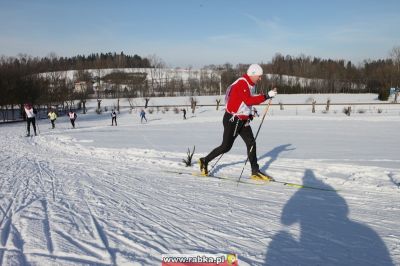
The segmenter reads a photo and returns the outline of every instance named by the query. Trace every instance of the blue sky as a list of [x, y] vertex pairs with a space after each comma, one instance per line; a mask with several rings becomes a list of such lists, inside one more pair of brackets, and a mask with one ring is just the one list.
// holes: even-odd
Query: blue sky
[[199, 67], [210, 64], [269, 62], [276, 53], [297, 56], [301, 54], [326, 58], [350, 60], [356, 64], [366, 59], [388, 58], [391, 49], [396, 46], [400, 46], [400, 0], [334, 0], [273, 1], [211, 0], [153, 0], [131, 1], [73, 0], [0, 0], [0, 55], [17, 56], [19, 53], [42, 57], [48, 55], [52, 52], [59, 56], [69, 56], [105, 52], [121, 52], [143, 56], [155, 55], [171, 67]]

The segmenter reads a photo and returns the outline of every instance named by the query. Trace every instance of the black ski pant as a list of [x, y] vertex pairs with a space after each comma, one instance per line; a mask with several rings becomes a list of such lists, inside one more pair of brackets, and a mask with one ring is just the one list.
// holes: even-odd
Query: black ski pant
[[112, 127], [114, 124], [114, 120], [115, 122], [116, 127], [117, 126], [117, 122], [116, 117], [112, 117]]
[[73, 127], [74, 129], [75, 127], [75, 119], [70, 119], [71, 124]]
[[30, 117], [32, 118], [27, 118], [27, 131], [29, 136], [30, 134], [30, 125], [32, 122], [32, 126], [34, 130], [35, 136], [36, 134], [36, 128], [35, 117]]
[[50, 120], [52, 125], [53, 130], [55, 127], [55, 118], [54, 120]]
[[223, 118], [224, 133], [223, 131], [223, 139], [221, 145], [216, 148], [208, 154], [205, 158], [205, 162], [207, 163], [223, 153], [227, 153], [232, 147], [235, 140], [239, 134], [247, 146], [247, 152], [253, 173], [259, 171], [259, 166], [257, 162], [256, 145], [253, 133], [251, 128], [247, 120], [244, 121], [239, 119], [235, 116], [233, 120], [232, 119], [233, 115], [226, 112]]

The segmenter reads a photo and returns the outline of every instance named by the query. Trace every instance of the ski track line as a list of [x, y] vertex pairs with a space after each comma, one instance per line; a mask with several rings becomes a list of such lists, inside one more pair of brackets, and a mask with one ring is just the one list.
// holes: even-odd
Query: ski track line
[[[24, 174], [29, 177], [27, 178], [27, 182], [32, 181], [42, 190], [42, 193], [37, 193], [38, 191], [34, 189], [30, 190], [26, 190], [31, 194], [36, 196], [37, 197], [32, 199], [27, 203], [24, 202], [28, 199], [28, 195], [24, 195], [23, 200], [19, 207], [16, 209], [16, 213], [23, 210], [28, 207], [35, 202], [46, 196], [48, 192], [45, 187], [43, 180], [43, 172], [39, 162], [35, 159], [29, 162], [33, 165], [37, 166], [31, 169], [38, 169], [39, 175], [35, 174], [37, 173], [33, 171]], [[30, 175], [33, 178], [29, 178]], [[35, 177], [37, 177], [37, 180], [35, 180]]]
[[[373, 193], [378, 195], [383, 194], [391, 194], [397, 188], [394, 186], [389, 186], [386, 184], [379, 185], [379, 184], [368, 183], [364, 184], [360, 187], [360, 183], [355, 183], [351, 180], [327, 177], [323, 174], [319, 173], [326, 170], [319, 170], [318, 168], [314, 168], [313, 171], [316, 176], [321, 182], [338, 190], [337, 193], [352, 193], [351, 190], [354, 186], [358, 186], [360, 191], [367, 193]], [[276, 172], [275, 166], [271, 166], [269, 169], [272, 176], [277, 177], [279, 181], [292, 182], [298, 182], [299, 184], [303, 183], [298, 179], [302, 180], [304, 173], [302, 172], [293, 172], [293, 174], [283, 172], [279, 171], [280, 175], [272, 174]], [[237, 171], [241, 171], [237, 167], [236, 172], [233, 170], [221, 172], [219, 171], [213, 173], [220, 173], [219, 175], [233, 176], [237, 176]], [[180, 168], [176, 168], [171, 170], [185, 173], [190, 174], [187, 169]], [[298, 177], [295, 179], [292, 178], [297, 175]], [[197, 169], [192, 171], [197, 173]], [[381, 188], [377, 191], [377, 186]], [[161, 172], [166, 169], [160, 169]], [[363, 176], [362, 172], [360, 176]], [[307, 185], [312, 185], [311, 183]]]
[[[13, 193], [5, 209], [1, 208], [3, 215], [2, 219], [0, 221], [1, 235], [0, 242], [3, 247], [7, 246], [7, 243], [11, 233], [13, 227], [13, 215], [18, 207], [18, 201], [22, 194], [22, 205], [29, 194], [28, 186], [29, 188], [29, 178], [25, 180], [17, 176], [17, 178], [13, 178], [13, 174], [21, 174], [27, 164], [23, 162], [26, 160], [22, 160], [18, 161], [23, 157], [18, 158], [18, 156], [6, 169], [7, 172], [11, 170], [11, 172], [8, 176], [12, 177], [7, 180], [8, 182], [2, 182], [2, 190], [4, 185], [8, 185], [6, 183], [11, 185], [9, 190], [13, 192]], [[1, 266], [4, 262], [4, 259], [9, 249], [3, 249], [0, 262]], [[16, 171], [12, 174], [14, 166]], [[3, 200], [7, 200], [7, 198], [3, 198]], [[6, 174], [5, 178], [7, 178]]]
[[[143, 157], [143, 153], [141, 153], [139, 157], [136, 157], [136, 163], [142, 164], [143, 162], [145, 163], [149, 163], [148, 158], [154, 157], [155, 158], [160, 158], [160, 156], [156, 157], [155, 157], [150, 154], [151, 156], [152, 157], [148, 157], [149, 154], [148, 153], [144, 153], [147, 155]], [[169, 165], [170, 167], [171, 161], [169, 160], [165, 160], [164, 159], [165, 163], [163, 163], [163, 160], [156, 160], [151, 163], [160, 165], [158, 164]], [[303, 166], [298, 166], [300, 167], [296, 167], [295, 170], [302, 170], [302, 172], [304, 171], [305, 167]], [[282, 169], [286, 167], [287, 169], [287, 163], [285, 166], [281, 166], [282, 168]], [[100, 156], [104, 158], [104, 154], [99, 154]], [[133, 158], [131, 157], [129, 161], [130, 161], [131, 164]], [[108, 156], [108, 158], [113, 157], [115, 156]], [[317, 169], [312, 169], [315, 171], [317, 171], [318, 167]], [[145, 167], [139, 167], [142, 168], [147, 168]], [[325, 177], [324, 180], [327, 180]], [[275, 164], [274, 167], [275, 169]], [[161, 157], [163, 157], [162, 155]], [[174, 163], [176, 163], [175, 161]], [[299, 174], [298, 172], [297, 174]], [[302, 174], [301, 172], [300, 174]]]
[[[104, 260], [102, 253], [98, 251], [99, 248], [102, 249], [104, 248], [98, 247], [94, 248], [92, 243], [85, 244], [85, 239], [78, 239], [73, 236], [69, 236], [68, 234], [64, 233], [62, 229], [56, 229], [53, 231], [78, 249], [86, 252], [85, 258], [86, 257], [92, 256], [100, 260]], [[92, 226], [87, 225], [85, 218], [78, 213], [82, 211], [72, 209], [71, 206], [76, 204], [70, 204], [69, 202], [70, 200], [66, 193], [64, 198], [68, 201], [62, 201], [62, 205], [57, 207], [62, 208], [66, 208], [67, 212], [73, 223], [72, 225], [76, 228], [77, 231], [80, 231], [78, 223], [79, 224], [82, 224], [86, 230], [90, 232], [93, 227], [93, 219], [92, 222]], [[78, 218], [81, 222], [79, 223], [77, 221]], [[72, 201], [76, 201], [76, 199], [72, 199]], [[76, 256], [72, 254], [72, 257], [76, 257]]]
[[[77, 209], [77, 205], [79, 205], [78, 199], [76, 198], [71, 198], [71, 193], [66, 193], [63, 188], [64, 186], [67, 187], [75, 187], [77, 186], [73, 185], [70, 186], [66, 184], [62, 185], [61, 182], [58, 187], [63, 195], [59, 198], [57, 206], [60, 210], [64, 210], [68, 215], [68, 216], [72, 222], [71, 225], [78, 231], [80, 230], [79, 225], [79, 224], [83, 225], [85, 230], [90, 231], [90, 226], [88, 226], [85, 222], [85, 218], [81, 215]], [[69, 173], [69, 169], [63, 169], [67, 171], [63, 171], [66, 175], [67, 176], [72, 176], [74, 175]], [[74, 184], [78, 181], [75, 179]]]
[[[163, 227], [169, 231], [170, 232], [166, 234], [168, 235], [169, 234], [172, 236], [176, 235], [177, 232], [172, 230], [171, 231], [171, 226], [173, 229], [173, 226], [172, 225], [167, 223], [168, 227], [168, 228]], [[182, 235], [186, 235], [187, 237], [188, 233], [190, 236], [191, 234], [187, 231], [182, 232]], [[193, 233], [192, 235], [193, 237], [198, 239], [200, 237], [197, 234]], [[154, 217], [154, 213], [159, 213], [158, 211], [154, 210], [151, 212]], [[208, 240], [208, 242], [204, 240], [204, 243], [208, 243], [208, 245], [210, 244]], [[176, 217], [176, 214], [171, 211], [171, 214], [174, 214]], [[204, 224], [203, 228], [207, 228], [206, 224], [205, 226]], [[212, 217], [216, 218], [215, 214], [214, 216], [213, 214]], [[143, 213], [142, 212], [141, 217], [143, 217]], [[207, 236], [205, 236], [205, 239], [207, 239]], [[152, 220], [154, 222], [155, 222], [153, 218]], [[159, 220], [160, 220], [160, 218], [156, 219]], [[164, 220], [166, 219], [164, 216]], [[198, 226], [195, 227], [198, 228]], [[191, 231], [193, 230], [188, 230]], [[249, 233], [248, 231], [247, 233]], [[181, 235], [181, 232], [180, 233]]]
[[[86, 205], [86, 207], [87, 205], [91, 218], [92, 222], [95, 226], [95, 232], [97, 232], [98, 238], [99, 239], [101, 239], [103, 244], [106, 248], [105, 248], [108, 252], [113, 263], [114, 264], [116, 263], [115, 259], [115, 255], [112, 250], [109, 246], [107, 240], [106, 234], [104, 233], [100, 224], [97, 219], [92, 212], [92, 211], [89, 207], [85, 199]], [[100, 255], [90, 247], [82, 243], [78, 243], [81, 241], [80, 240], [69, 237], [68, 238], [66, 234], [62, 234], [65, 239], [68, 239], [70, 243], [79, 248], [81, 248], [85, 245], [85, 246], [84, 250], [88, 251], [88, 253], [99, 259], [103, 259], [104, 258]], [[67, 203], [70, 217], [71, 215], [72, 220], [76, 221], [74, 216], [78, 215], [79, 216], [77, 212], [71, 210], [70, 206], [72, 205], [68, 204]], [[86, 228], [90, 231], [90, 229], [86, 223], [85, 219], [81, 219], [81, 220]], [[55, 178], [55, 174], [52, 170], [49, 174], [48, 170], [49, 171], [48, 169], [46, 173], [50, 176], [54, 176]], [[77, 227], [77, 223], [75, 222], [75, 223]]]
[[43, 222], [43, 231], [46, 240], [47, 248], [50, 254], [53, 254], [54, 250], [53, 242], [52, 237], [50, 222], [49, 216], [48, 203], [46, 198], [45, 198], [41, 200], [42, 207], [44, 212], [44, 216], [45, 216], [42, 222]]
[[[13, 225], [13, 210], [14, 206], [13, 206], [16, 201], [17, 197], [20, 193], [20, 186], [24, 183], [21, 181], [10, 200], [6, 209], [1, 209], [3, 213], [3, 217], [1, 221], [0, 222], [1, 234], [0, 238], [1, 244], [4, 247], [8, 246], [7, 245], [8, 240], [10, 236]], [[8, 253], [8, 249], [4, 249], [1, 256], [0, 265], [3, 265], [5, 256], [7, 251]], [[22, 190], [27, 190], [27, 186], [30, 184], [28, 182], [25, 187], [26, 188]]]
[[[125, 208], [119, 208], [119, 213], [124, 213], [129, 221], [132, 217], [140, 217], [141, 219], [145, 219], [149, 220], [144, 225], [148, 228], [143, 230], [147, 232], [152, 228], [151, 224], [157, 224], [160, 229], [164, 227], [163, 223], [159, 222], [161, 219], [159, 218], [150, 218], [155, 214], [151, 211], [144, 209], [142, 205], [135, 202], [130, 202], [130, 204], [136, 204], [135, 208], [129, 205], [125, 204], [123, 200], [119, 200], [119, 206], [123, 207]], [[112, 202], [116, 202], [116, 200], [108, 193], [98, 191], [90, 193], [84, 193], [88, 195], [90, 194], [95, 195], [96, 194], [102, 198], [108, 198]], [[106, 188], [112, 191], [111, 194], [112, 196], [116, 193], [110, 188]], [[93, 187], [86, 185], [89, 190], [93, 190]], [[131, 200], [131, 197], [126, 196], [125, 199]], [[159, 250], [160, 254], [163, 253], [163, 250]], [[124, 191], [118, 191], [118, 193], [124, 193]], [[157, 246], [153, 248], [158, 249]], [[139, 208], [142, 212], [138, 211]], [[147, 223], [150, 224], [151, 225], [147, 225]], [[153, 233], [156, 235], [156, 232]], [[163, 229], [167, 230], [166, 228]]]
[[[63, 254], [59, 254], [53, 255], [44, 253], [36, 252], [28, 252], [27, 251], [26, 256], [38, 257], [47, 258], [54, 263], [54, 261], [58, 263], [54, 265], [63, 265], [61, 264], [63, 263], [59, 261], [65, 261], [69, 265], [72, 263], [79, 265], [85, 264], [90, 265], [110, 266], [110, 264], [109, 263], [105, 263], [99, 260], [92, 260], [94, 259], [89, 257], [83, 256], [79, 256], [75, 254], [69, 254], [71, 253]], [[22, 265], [31, 265], [27, 263], [25, 264]]]
[[[52, 243], [52, 231], [50, 227], [50, 219], [48, 214], [50, 210], [49, 211], [50, 204], [48, 204], [47, 198], [46, 196], [47, 194], [45, 190], [43, 195], [41, 201], [43, 208], [45, 217], [43, 220], [43, 226], [44, 234], [47, 244], [48, 250], [50, 255], [56, 255], [54, 252], [54, 247]], [[61, 234], [62, 237], [67, 240], [72, 244], [80, 249], [84, 250], [82, 251], [87, 251], [87, 253], [94, 256], [94, 257], [102, 259], [102, 257], [96, 252], [90, 251], [88, 251], [92, 249], [82, 248], [84, 244], [79, 244], [79, 240], [73, 240], [73, 237], [66, 237], [66, 234]], [[75, 221], [75, 217], [78, 213], [73, 211], [70, 209], [70, 204], [66, 204], [69, 206], [68, 208], [69, 212], [68, 212], [72, 220]], [[58, 234], [60, 231], [56, 229], [54, 232]], [[74, 222], [74, 226], [78, 226], [78, 223]], [[40, 254], [43, 256], [48, 256], [45, 254]], [[71, 253], [72, 257], [76, 256]], [[45, 174], [46, 171], [41, 172]], [[66, 257], [62, 259], [65, 259], [69, 257]], [[59, 253], [58, 251], [57, 254]]]
[[[152, 210], [147, 210], [148, 214], [152, 216], [155, 216], [155, 218], [150, 218], [147, 214], [146, 216], [143, 212], [139, 212], [137, 217], [145, 218], [149, 220], [151, 222], [148, 224], [157, 224], [159, 228], [159, 229], [164, 228], [162, 229], [167, 235], [174, 236], [178, 232], [174, 231], [171, 231], [171, 228], [175, 228], [169, 223], [165, 224], [165, 222], [167, 218], [163, 217], [156, 216], [155, 213], [161, 213], [157, 210], [151, 209]], [[128, 217], [131, 217], [133, 212], [133, 214], [137, 212], [138, 208], [134, 208], [130, 206], [128, 206], [124, 208], [119, 212], [124, 212], [129, 211], [129, 215], [127, 212]], [[130, 199], [129, 194], [132, 194], [132, 196], [138, 196], [131, 193], [127, 193], [123, 192], [123, 194], [128, 194], [127, 198]], [[165, 252], [165, 248], [164, 246], [163, 250], [159, 250], [160, 253]], [[109, 197], [110, 193], [106, 193], [105, 195], [102, 196]], [[150, 227], [146, 229], [142, 229], [148, 232], [151, 228]], [[141, 208], [144, 208], [140, 205], [136, 206]], [[92, 185], [91, 187], [90, 185], [89, 189], [93, 189]], [[159, 248], [154, 247], [155, 251]], [[185, 232], [181, 233], [178, 233], [184, 235]], [[113, 190], [111, 194], [115, 193]], [[96, 192], [97, 195], [100, 192]], [[195, 237], [194, 233], [192, 237]], [[125, 202], [123, 201], [119, 200], [121, 201], [119, 202]], [[136, 217], [137, 215], [133, 215]], [[155, 236], [156, 232], [154, 232]], [[95, 184], [94, 187], [96, 187]], [[162, 204], [162, 202], [159, 203]]]
[[[76, 247], [80, 250], [84, 251], [86, 254], [85, 256], [89, 258], [90, 256], [102, 261], [104, 260], [103, 252], [102, 247], [98, 246], [94, 248], [93, 243], [88, 243], [87, 244], [85, 240], [80, 240], [72, 237], [65, 232], [61, 230], [54, 231], [64, 239], [68, 241], [68, 242]], [[68, 254], [70, 254], [74, 256], [73, 252]]]
[[[18, 177], [13, 180], [19, 180], [21, 184], [26, 181], [25, 185], [25, 189], [20, 194], [20, 190], [16, 190], [12, 199], [23, 198], [18, 205], [19, 206], [13, 207], [16, 211], [14, 212], [12, 211], [12, 206], [16, 200], [11, 200], [6, 210], [2, 210], [4, 216], [0, 224], [3, 224], [4, 219], [8, 216], [8, 219], [2, 231], [2, 243], [4, 247], [9, 237], [11, 230], [10, 230], [12, 223], [12, 215], [19, 212], [38, 200], [42, 203], [43, 212], [45, 216], [43, 220], [44, 235], [47, 243], [49, 253], [52, 254], [54, 251], [54, 249], [51, 237], [50, 221], [49, 216], [49, 205], [47, 201], [47, 192], [45, 188], [43, 176], [45, 172], [53, 181], [53, 176], [47, 171], [43, 171], [43, 167], [41, 166], [41, 162], [34, 160], [30, 160], [26, 158], [19, 165], [19, 171], [13, 173]], [[29, 197], [30, 190], [27, 189], [31, 186], [29, 180], [33, 180], [36, 185], [41, 189], [43, 193], [37, 194], [35, 189], [32, 189], [32, 193], [37, 196], [26, 203], [26, 201]], [[36, 167], [31, 169], [38, 169], [39, 175], [35, 174], [32, 170], [23, 174], [22, 169], [30, 167], [25, 167], [31, 164], [36, 165]], [[53, 199], [55, 199], [54, 192], [54, 182], [52, 182], [52, 187], [50, 191], [53, 191]], [[29, 177], [23, 180], [17, 176], [24, 176]], [[19, 193], [22, 197], [20, 196], [16, 197]], [[37, 180], [34, 179], [36, 175]], [[30, 175], [33, 178], [29, 178]]]
[[[52, 188], [46, 189], [45, 186], [43, 179], [43, 169], [40, 165], [40, 163], [36, 159], [32, 164], [36, 165], [37, 170], [38, 168], [39, 175], [35, 175], [33, 171], [32, 174], [27, 174], [27, 176], [32, 176], [33, 178], [28, 179], [34, 181], [37, 186], [41, 189], [42, 193], [37, 193], [38, 191], [34, 189], [32, 189], [30, 193], [31, 193], [37, 197], [32, 199], [27, 203], [23, 205], [20, 205], [16, 212], [16, 213], [23, 210], [28, 207], [32, 204], [37, 201], [41, 201], [42, 199], [46, 199], [47, 202], [47, 196], [48, 192], [53, 190]], [[29, 197], [25, 196], [24, 198], [24, 202], [22, 203], [25, 203], [25, 200]], [[37, 177], [38, 180], [35, 180], [34, 176], [38, 176]]]
[[84, 201], [86, 204], [91, 218], [93, 223], [96, 230], [98, 239], [100, 239], [105, 249], [108, 253], [110, 261], [113, 264], [111, 265], [116, 265], [116, 254], [114, 250], [109, 245], [107, 235], [103, 228], [98, 221], [98, 220], [92, 212], [92, 211], [87, 201], [85, 199]]
[[[8, 205], [5, 211], [3, 209], [4, 215], [1, 221], [0, 222], [0, 227], [2, 227], [2, 225], [5, 219], [9, 216], [9, 212], [12, 212], [12, 205], [14, 204], [15, 200], [20, 193], [20, 189], [19, 186], [18, 186], [14, 193], [10, 198]], [[23, 189], [23, 191], [27, 191], [27, 187], [29, 186], [29, 182], [28, 184], [25, 184], [25, 189]], [[22, 185], [22, 181], [21, 184], [19, 185]]]
[[[177, 200], [170, 205], [161, 204], [164, 202], [153, 200], [151, 193], [157, 189], [157, 185], [154, 190], [141, 190], [140, 187], [147, 188], [148, 185], [147, 180], [141, 180], [141, 170], [146, 178], [146, 172], [153, 170], [155, 165], [160, 165], [171, 167], [171, 165], [180, 166], [176, 161], [160, 156], [155, 156], [155, 152], [151, 151], [150, 152], [138, 150], [121, 157], [119, 153], [113, 153], [107, 154], [105, 150], [96, 151], [88, 150], [79, 155], [75, 154], [75, 146], [63, 151], [57, 151], [52, 153], [62, 156], [74, 154], [77, 159], [71, 159], [73, 165], [80, 167], [79, 159], [84, 158], [85, 156], [94, 154], [99, 160], [96, 166], [80, 173], [76, 179], [83, 178], [91, 184], [85, 184], [85, 190], [89, 192], [81, 194], [86, 202], [91, 218], [91, 225], [96, 233], [96, 237], [102, 244], [108, 252], [111, 261], [116, 262], [116, 249], [111, 248], [111, 239], [116, 238], [135, 243], [134, 247], [140, 246], [142, 254], [149, 248], [157, 252], [164, 252], [163, 248], [156, 247], [159, 245], [163, 246], [167, 242], [169, 237], [178, 235], [189, 236], [196, 240], [196, 246], [200, 243], [204, 244], [204, 247], [216, 247], [221, 246], [218, 239], [230, 234], [235, 229], [232, 227], [224, 230], [224, 224], [220, 224], [216, 223], [211, 233], [212, 236], [204, 234], [207, 224], [200, 220], [197, 224], [200, 229], [200, 235], [190, 232], [190, 227], [173, 228], [173, 219], [182, 219], [193, 211], [183, 202], [178, 201], [185, 198], [185, 194], [177, 195]], [[47, 162], [54, 162], [51, 164], [61, 172], [63, 171], [62, 160], [59, 163], [57, 158], [49, 158], [45, 155], [42, 161], [36, 162], [42, 173], [30, 182], [26, 179], [26, 187], [33, 187], [35, 182], [38, 188], [42, 187], [42, 191], [46, 196], [49, 191], [53, 193], [53, 201], [55, 201], [56, 191], [60, 190], [65, 195], [67, 195], [56, 175]], [[133, 235], [129, 232], [125, 231], [125, 235], [111, 231], [107, 231], [107, 228], [112, 230], [113, 226], [114, 220], [109, 221], [97, 218], [104, 215], [97, 216], [96, 212], [100, 211], [102, 207], [96, 206], [89, 207], [89, 203], [86, 199], [100, 202], [106, 206], [116, 206], [123, 216], [125, 216], [127, 221], [133, 218], [140, 217], [139, 224], [135, 227], [145, 233]], [[240, 244], [244, 246], [247, 251], [251, 250], [253, 244], [266, 246], [267, 237], [264, 230], [258, 227], [252, 228], [246, 227], [246, 219], [243, 221], [235, 221], [236, 227], [241, 229], [240, 233], [242, 237], [254, 235], [263, 237], [262, 241], [259, 239], [255, 240], [239, 241]], [[291, 173], [297, 176], [302, 177], [306, 167], [295, 161], [289, 159], [296, 167], [287, 167], [284, 163], [279, 166], [273, 163], [267, 168], [273, 171], [287, 169], [283, 175], [288, 178]], [[251, 189], [243, 188], [239, 188], [241, 192], [236, 194], [237, 201], [229, 200], [233, 204], [240, 204], [235, 206], [235, 208], [242, 209], [249, 204], [258, 200], [257, 198], [247, 193]], [[203, 182], [204, 185], [212, 189], [217, 189], [219, 195], [221, 192], [220, 188], [227, 190], [225, 196], [231, 191], [235, 191], [232, 187], [217, 180], [215, 182], [203, 181], [193, 178], [191, 182]], [[79, 210], [73, 210], [77, 198], [71, 198], [66, 196], [62, 199], [63, 207], [70, 212], [72, 219], [79, 218]], [[48, 209], [45, 213], [48, 224], [48, 231], [50, 231], [50, 223], [49, 216], [51, 206], [57, 206], [52, 203], [45, 196], [41, 200], [43, 209]], [[371, 194], [387, 195], [394, 191], [381, 191], [377, 192], [373, 184], [362, 184], [362, 188], [367, 190], [366, 193]], [[53, 149], [50, 142], [47, 146], [43, 145], [35, 145], [29, 149], [41, 149], [40, 154], [45, 153], [46, 150], [56, 150], [69, 144], [56, 145]], [[353, 202], [362, 199], [364, 203], [367, 202], [373, 204], [373, 199], [365, 200], [368, 199], [368, 195], [361, 191], [353, 193], [354, 198]], [[321, 179], [320, 173], [324, 173], [323, 165], [316, 163], [312, 169], [316, 174], [317, 178]], [[64, 237], [76, 241], [75, 246], [86, 245], [78, 239], [64, 233]], [[251, 214], [243, 211], [234, 213], [241, 216], [246, 215], [248, 220], [255, 218]], [[368, 222], [376, 220], [379, 223], [379, 212], [375, 213], [366, 213], [373, 215]], [[119, 230], [123, 228], [119, 222], [124, 220], [116, 218], [114, 228]], [[174, 190], [167, 191], [161, 190], [159, 191], [161, 198], [164, 198]], [[82, 257], [72, 255], [76, 262], [81, 263], [84, 261]], [[29, 190], [27, 190], [27, 194], [21, 193], [19, 198], [26, 199], [29, 197]], [[181, 207], [186, 206], [175, 215], [174, 213], [174, 207]], [[211, 211], [205, 219], [215, 219], [215, 215]], [[259, 204], [273, 204], [277, 203], [272, 199]], [[148, 200], [152, 200], [155, 206], [143, 205]], [[165, 156], [181, 156], [181, 153], [169, 153]], [[133, 177], [126, 173], [126, 169], [132, 169]], [[32, 142], [43, 144], [41, 139], [33, 139]], [[72, 171], [65, 167], [70, 172], [60, 176], [60, 178], [67, 177]], [[139, 187], [135, 187], [136, 181], [144, 182]], [[290, 189], [294, 192], [288, 190], [284, 193], [296, 193], [297, 189]], [[268, 193], [278, 193], [279, 195], [284, 192], [278, 191], [268, 191]], [[333, 179], [332, 183], [339, 184], [340, 179]], [[9, 233], [13, 224], [11, 218], [9, 222]], [[41, 254], [41, 256], [48, 256], [51, 258], [59, 258], [56, 256], [51, 256], [47, 254]], [[152, 244], [146, 243], [150, 238], [154, 238]], [[74, 259], [68, 259], [69, 255], [64, 258], [70, 262], [74, 262]], [[94, 253], [86, 252], [98, 258], [95, 250]], [[161, 239], [157, 239], [157, 233], [162, 232], [160, 235]], [[267, 189], [261, 187], [257, 187], [253, 190]], [[81, 183], [77, 180], [74, 188]], [[196, 195], [188, 201], [196, 200]], [[15, 216], [15, 212], [10, 210], [10, 214]], [[255, 222], [258, 224], [265, 222], [260, 220]], [[361, 208], [359, 218], [363, 217]], [[254, 262], [258, 260], [253, 258], [250, 262]], [[37, 197], [41, 194], [34, 191]], [[3, 214], [9, 212], [7, 211], [2, 209]], [[341, 164], [333, 165], [340, 168]], [[49, 190], [46, 194], [44, 187]], [[80, 217], [82, 221], [86, 222], [84, 218]], [[48, 250], [55, 249], [48, 246]], [[58, 234], [60, 231], [52, 230]], [[236, 170], [241, 168], [237, 165]], [[19, 183], [24, 183], [21, 179]], [[180, 220], [178, 224], [183, 224]], [[278, 224], [270, 225], [274, 227]], [[89, 248], [92, 245], [87, 244]], [[183, 167], [178, 170], [182, 171]], [[159, 187], [163, 187], [160, 183]], [[228, 208], [228, 212], [232, 210]], [[200, 212], [202, 209], [196, 210]], [[234, 172], [229, 172], [229, 175]], [[160, 181], [156, 179], [153, 181]], [[133, 183], [131, 186], [129, 182]], [[233, 159], [231, 161], [237, 161]]]
[[54, 172], [47, 168], [44, 168], [39, 161], [36, 160], [36, 164], [38, 167], [40, 175], [41, 184], [43, 188], [43, 192], [45, 192], [44, 186], [44, 177], [43, 179], [44, 172], [50, 179], [51, 184], [52, 198], [55, 203], [55, 193], [54, 184], [55, 176]]
[[[7, 175], [7, 172], [10, 172], [13, 167], [20, 161], [22, 157], [13, 158], [11, 155], [6, 155], [4, 154], [3, 156], [7, 157], [1, 161], [0, 164], [3, 167], [0, 167], [0, 178], [1, 183], [0, 184], [0, 192], [3, 185]], [[2, 151], [3, 154], [3, 152], [5, 153], [7, 151]]]
[[[10, 179], [7, 179], [7, 176], [15, 176], [18, 178], [11, 178], [12, 182], [14, 182], [11, 186], [11, 187], [15, 187], [15, 183], [21, 180], [20, 179], [19, 177], [21, 172], [26, 169], [26, 164], [24, 164], [24, 161], [28, 161], [28, 160], [25, 156], [21, 156], [16, 158], [13, 163], [8, 166], [5, 167], [5, 169], [4, 182], [1, 182], [0, 190], [8, 181], [9, 183]], [[9, 174], [6, 173], [10, 172], [9, 173]], [[15, 168], [13, 167], [16, 166]]]

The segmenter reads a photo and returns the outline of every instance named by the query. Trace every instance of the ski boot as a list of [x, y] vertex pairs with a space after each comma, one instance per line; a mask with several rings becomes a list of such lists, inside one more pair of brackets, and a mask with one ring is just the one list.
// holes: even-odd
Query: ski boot
[[200, 169], [201, 175], [206, 176], [208, 176], [208, 163], [206, 163], [204, 158], [200, 158], [198, 162], [199, 162]]
[[250, 178], [254, 180], [261, 181], [267, 181], [267, 182], [271, 181], [275, 181], [273, 177], [266, 175], [268, 174], [262, 173], [262, 172], [258, 170], [258, 171], [253, 172]]

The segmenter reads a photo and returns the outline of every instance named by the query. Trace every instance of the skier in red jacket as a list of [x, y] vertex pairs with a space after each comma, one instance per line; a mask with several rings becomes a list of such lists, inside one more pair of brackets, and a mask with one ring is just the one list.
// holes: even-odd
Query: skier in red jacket
[[252, 172], [251, 179], [271, 181], [273, 179], [259, 170], [259, 166], [257, 162], [256, 147], [255, 139], [249, 123], [252, 118], [251, 112], [252, 106], [260, 104], [266, 100], [274, 97], [277, 93], [276, 89], [270, 90], [267, 95], [262, 94], [258, 95], [252, 95], [251, 90], [261, 78], [263, 71], [261, 67], [257, 64], [252, 64], [248, 69], [246, 74], [245, 74], [228, 87], [225, 100], [226, 104], [226, 111], [223, 118], [223, 122], [224, 130], [222, 143], [212, 151], [205, 157], [199, 159], [200, 170], [203, 175], [208, 175], [208, 163], [218, 156], [229, 151], [231, 148], [237, 136], [240, 135], [246, 144], [249, 159], [251, 166]]

